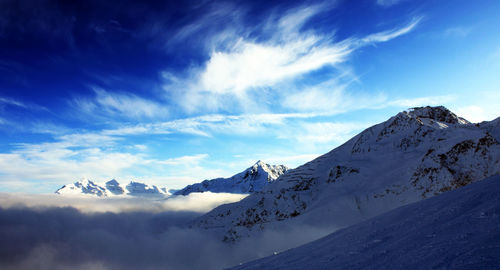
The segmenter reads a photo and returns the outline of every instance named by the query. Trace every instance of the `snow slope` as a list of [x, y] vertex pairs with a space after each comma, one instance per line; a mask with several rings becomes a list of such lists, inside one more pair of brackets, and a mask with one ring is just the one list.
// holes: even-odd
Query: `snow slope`
[[500, 174], [457, 190], [399, 208], [366, 221], [331, 234], [318, 240], [285, 252], [241, 265], [232, 269], [246, 270], [255, 269], [410, 269], [499, 269], [500, 262]]
[[254, 165], [239, 173], [229, 178], [220, 178], [209, 180], [204, 180], [203, 182], [190, 185], [173, 194], [176, 195], [187, 195], [193, 192], [204, 192], [208, 191], [216, 193], [251, 193], [260, 191], [267, 185], [285, 173], [289, 169], [283, 165], [269, 165], [259, 160]]
[[500, 173], [500, 150], [498, 120], [476, 124], [472, 124], [441, 107], [421, 107], [402, 112], [384, 122], [367, 129], [332, 151], [288, 172], [258, 192], [252, 194], [239, 202], [220, 206], [194, 221], [192, 226], [209, 229], [221, 234], [225, 241], [229, 242], [259, 233], [267, 227], [278, 229], [282, 226], [293, 226], [297, 224], [320, 226], [328, 226], [339, 229], [362, 221], [395, 208], [449, 191], [496, 174]]
[[103, 184], [99, 184], [87, 179], [82, 179], [72, 184], [65, 185], [56, 191], [55, 194], [68, 195], [91, 195], [101, 197], [105, 197], [125, 195], [138, 196], [167, 196], [171, 194], [164, 188], [159, 188], [154, 185], [148, 185], [143, 183], [132, 181], [129, 184], [125, 185], [120, 184], [117, 180], [113, 179]]

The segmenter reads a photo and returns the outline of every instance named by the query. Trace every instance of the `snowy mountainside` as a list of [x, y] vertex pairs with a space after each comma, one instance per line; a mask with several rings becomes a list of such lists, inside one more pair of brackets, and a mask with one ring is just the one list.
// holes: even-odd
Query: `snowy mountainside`
[[289, 169], [283, 165], [270, 165], [259, 160], [253, 165], [242, 172], [235, 175], [229, 178], [218, 178], [210, 180], [204, 180], [203, 182], [190, 185], [178, 191], [173, 195], [187, 195], [193, 192], [204, 192], [208, 191], [216, 193], [251, 193], [260, 191], [267, 185], [285, 173]]
[[194, 221], [192, 226], [222, 231], [225, 241], [235, 241], [242, 237], [258, 233], [267, 227], [288, 226], [297, 223], [331, 226], [340, 228], [348, 226], [403, 205], [421, 200], [469, 184], [500, 172], [500, 147], [498, 129], [492, 128], [490, 124], [484, 122], [479, 125], [472, 124], [443, 107], [439, 106], [414, 108], [397, 114], [384, 122], [368, 128], [342, 145], [320, 157], [288, 172], [258, 192], [254, 193], [239, 202], [220, 206]]
[[454, 191], [398, 208], [360, 223], [338, 231], [312, 242], [284, 252], [240, 265], [231, 269], [249, 270], [254, 269], [409, 269], [497, 269], [500, 264], [499, 250], [500, 244], [500, 175], [496, 175]]
[[164, 188], [159, 188], [154, 185], [148, 185], [143, 183], [132, 181], [126, 185], [120, 184], [117, 180], [113, 179], [103, 184], [98, 184], [93, 181], [84, 178], [72, 184], [65, 185], [56, 191], [55, 194], [68, 195], [91, 195], [99, 197], [106, 197], [123, 195], [140, 196], [167, 196], [171, 194]]

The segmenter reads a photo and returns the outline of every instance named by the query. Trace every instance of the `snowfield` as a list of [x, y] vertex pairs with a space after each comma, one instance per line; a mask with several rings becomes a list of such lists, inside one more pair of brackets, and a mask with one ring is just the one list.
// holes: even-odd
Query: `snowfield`
[[441, 195], [402, 207], [360, 223], [338, 231], [311, 243], [274, 255], [238, 266], [230, 269], [246, 270], [255, 269], [265, 270], [290, 269], [484, 269], [499, 269], [500, 262], [500, 174]]

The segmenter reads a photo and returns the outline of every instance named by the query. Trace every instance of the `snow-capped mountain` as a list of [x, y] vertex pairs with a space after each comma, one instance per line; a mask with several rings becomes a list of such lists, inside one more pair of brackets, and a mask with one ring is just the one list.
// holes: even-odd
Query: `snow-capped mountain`
[[231, 269], [249, 270], [254, 269], [285, 269], [289, 270], [294, 269], [497, 269], [500, 264], [498, 249], [500, 245], [500, 201], [498, 195], [500, 191], [500, 174], [454, 191], [398, 208], [389, 212], [331, 234], [318, 240], [293, 249], [239, 266]]
[[239, 202], [220, 206], [193, 222], [192, 226], [222, 230], [226, 241], [234, 241], [239, 238], [257, 233], [267, 227], [291, 226], [296, 223], [316, 225], [326, 225], [340, 228], [357, 223], [400, 206], [464, 186], [492, 175], [500, 173], [500, 120], [473, 124], [440, 106], [415, 108], [400, 113], [386, 121], [365, 130], [334, 150], [288, 172], [258, 192], [252, 194]]
[[143, 183], [131, 181], [129, 184], [125, 185], [120, 184], [117, 180], [113, 179], [101, 185], [87, 179], [82, 179], [72, 184], [65, 185], [56, 191], [55, 194], [68, 195], [79, 195], [83, 194], [88, 195], [92, 195], [100, 197], [106, 197], [123, 195], [140, 196], [167, 196], [171, 194], [164, 188], [159, 188], [154, 185], [148, 185]]
[[204, 192], [208, 191], [216, 193], [251, 193], [260, 191], [267, 185], [272, 182], [285, 173], [289, 169], [283, 165], [269, 165], [259, 160], [252, 166], [243, 171], [229, 178], [218, 178], [210, 180], [204, 180], [203, 182], [190, 185], [174, 193], [174, 195], [187, 195], [193, 192]]

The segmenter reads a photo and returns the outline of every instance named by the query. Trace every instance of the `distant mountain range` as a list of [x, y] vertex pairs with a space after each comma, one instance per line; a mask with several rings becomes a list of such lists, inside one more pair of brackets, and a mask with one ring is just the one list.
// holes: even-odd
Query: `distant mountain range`
[[210, 180], [204, 180], [203, 182], [190, 185], [180, 190], [168, 190], [165, 188], [160, 188], [154, 185], [150, 185], [138, 182], [131, 182], [126, 185], [122, 185], [116, 180], [111, 180], [103, 184], [99, 184], [87, 179], [83, 179], [72, 184], [65, 185], [56, 191], [57, 194], [68, 195], [82, 194], [103, 197], [109, 197], [118, 195], [151, 196], [187, 195], [194, 192], [232, 193], [244, 194], [256, 192], [261, 190], [267, 185], [285, 173], [289, 169], [283, 165], [271, 165], [267, 164], [262, 161], [258, 161], [254, 165], [239, 173], [229, 178], [218, 178]]
[[92, 195], [100, 197], [107, 197], [124, 195], [137, 196], [167, 196], [171, 194], [165, 188], [159, 188], [154, 185], [148, 185], [143, 183], [131, 181], [126, 185], [122, 185], [116, 180], [111, 180], [103, 184], [99, 184], [87, 179], [83, 179], [71, 184], [65, 185], [56, 191], [55, 194], [68, 195]]
[[230, 242], [259, 233], [269, 227], [292, 226], [296, 224], [323, 225], [338, 228], [346, 227], [395, 208], [452, 190], [500, 173], [500, 118], [493, 121], [473, 124], [441, 106], [439, 107], [421, 107], [401, 112], [384, 122], [368, 128], [339, 147], [295, 169], [289, 171], [259, 191], [238, 202], [219, 206], [193, 222], [191, 226], [220, 231], [225, 240]]

